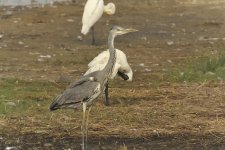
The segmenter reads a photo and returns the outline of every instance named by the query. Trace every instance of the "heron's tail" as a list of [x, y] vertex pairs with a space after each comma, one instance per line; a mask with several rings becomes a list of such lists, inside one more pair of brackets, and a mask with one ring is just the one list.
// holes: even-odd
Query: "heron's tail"
[[82, 28], [81, 33], [85, 35], [89, 32], [90, 27], [86, 25], [83, 24]]
[[49, 106], [50, 111], [53, 111], [61, 108], [59, 107], [61, 106], [58, 102], [58, 101], [61, 97], [61, 95], [57, 96], [53, 102], [50, 106], [50, 108]]

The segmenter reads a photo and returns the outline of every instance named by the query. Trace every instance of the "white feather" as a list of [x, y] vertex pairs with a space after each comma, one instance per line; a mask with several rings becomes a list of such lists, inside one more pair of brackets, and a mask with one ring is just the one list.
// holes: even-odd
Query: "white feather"
[[82, 20], [82, 26], [81, 33], [85, 35], [89, 32], [90, 28], [100, 19], [104, 11], [105, 12], [108, 14], [114, 14], [115, 12], [115, 5], [112, 3], [107, 4], [109, 5], [104, 6], [104, 1], [102, 0], [88, 0], [85, 5]]
[[[116, 61], [111, 77], [111, 79], [115, 78], [115, 75], [116, 77], [118, 71], [119, 71], [125, 74], [129, 77], [128, 81], [132, 81], [133, 75], [132, 69], [131, 68], [127, 61], [127, 57], [126, 56], [121, 50], [117, 49], [115, 49], [116, 51]], [[106, 65], [108, 61], [109, 57], [109, 50], [107, 50], [102, 52], [97, 56], [88, 64], [88, 68], [89, 68], [85, 74], [83, 75], [86, 75], [92, 73], [92, 72], [102, 70]]]

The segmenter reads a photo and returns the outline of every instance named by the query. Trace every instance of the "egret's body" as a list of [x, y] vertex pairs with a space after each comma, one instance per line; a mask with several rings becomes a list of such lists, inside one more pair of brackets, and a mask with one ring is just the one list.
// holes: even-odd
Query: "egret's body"
[[96, 43], [95, 42], [94, 35], [94, 24], [100, 19], [103, 14], [103, 12], [107, 13], [107, 14], [111, 15], [115, 13], [115, 5], [113, 3], [109, 3], [106, 5], [104, 5], [104, 1], [102, 0], [88, 0], [85, 5], [82, 20], [82, 26], [81, 33], [85, 35], [89, 32], [90, 29], [92, 29], [92, 44]]
[[[133, 72], [129, 64], [128, 64], [126, 55], [120, 50], [119, 49], [115, 49], [116, 51], [116, 60], [115, 65], [113, 69], [112, 73], [110, 77], [112, 79], [114, 79], [117, 75], [121, 77], [125, 80], [128, 81], [132, 81], [133, 76]], [[102, 70], [105, 66], [106, 65], [109, 58], [109, 51], [107, 50], [102, 52], [97, 56], [88, 64], [88, 68], [89, 68], [84, 75], [86, 75], [96, 71]], [[107, 83], [105, 91], [105, 104], [108, 105], [109, 105], [108, 94], [108, 83]]]
[[[115, 66], [112, 72], [112, 74], [110, 78], [113, 79], [117, 76], [118, 71], [122, 73], [123, 73], [128, 76], [128, 79], [125, 81], [132, 81], [133, 76], [133, 72], [129, 64], [128, 63], [126, 55], [121, 50], [117, 49], [115, 49], [116, 51], [116, 59]], [[88, 68], [89, 68], [84, 75], [86, 75], [96, 71], [102, 70], [105, 66], [106, 65], [109, 58], [109, 51], [107, 50], [102, 52], [97, 56], [88, 64]]]
[[[93, 72], [87, 75], [85, 75], [75, 82], [72, 83], [63, 93], [56, 97], [52, 104], [51, 103], [50, 109], [51, 111], [56, 110], [62, 108], [72, 108], [74, 109], [83, 106], [83, 113], [82, 132], [82, 150], [87, 149], [87, 128], [88, 118], [89, 112], [94, 101], [105, 89], [105, 86], [112, 73], [112, 71], [115, 65], [116, 57], [116, 52], [114, 48], [114, 39], [117, 35], [121, 35], [130, 32], [137, 31], [133, 29], [126, 29], [116, 26], [115, 25], [110, 32], [108, 40], [109, 49], [110, 55], [108, 61], [106, 65], [102, 70]], [[85, 134], [86, 132], [86, 144], [85, 144], [84, 140]], [[86, 109], [88, 109], [88, 111], [86, 114]]]

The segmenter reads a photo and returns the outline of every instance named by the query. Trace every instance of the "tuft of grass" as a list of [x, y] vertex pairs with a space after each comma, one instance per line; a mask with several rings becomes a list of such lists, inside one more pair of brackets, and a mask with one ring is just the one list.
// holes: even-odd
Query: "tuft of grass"
[[119, 147], [118, 150], [128, 150], [127, 146], [124, 144], [124, 145]]
[[213, 56], [209, 56], [205, 58], [195, 61], [185, 68], [179, 68], [174, 70], [167, 74], [167, 80], [174, 82], [194, 82], [213, 81], [220, 81], [225, 79], [225, 54], [218, 54], [218, 55], [211, 57]]

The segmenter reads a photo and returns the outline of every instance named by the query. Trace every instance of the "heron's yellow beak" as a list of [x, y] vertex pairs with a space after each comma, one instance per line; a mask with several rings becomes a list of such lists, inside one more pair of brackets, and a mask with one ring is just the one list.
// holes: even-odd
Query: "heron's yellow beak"
[[116, 31], [117, 35], [122, 35], [127, 33], [134, 32], [138, 31], [138, 30], [131, 28], [125, 28], [119, 27], [119, 29], [120, 30]]
[[132, 28], [128, 28], [124, 30], [126, 30], [126, 32], [137, 32], [138, 30]]

